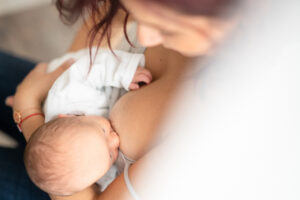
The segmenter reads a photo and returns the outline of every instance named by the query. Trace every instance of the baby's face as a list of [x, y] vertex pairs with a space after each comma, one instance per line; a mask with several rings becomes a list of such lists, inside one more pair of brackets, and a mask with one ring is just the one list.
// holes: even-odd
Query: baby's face
[[103, 136], [103, 138], [105, 141], [106, 142], [109, 153], [111, 164], [115, 162], [117, 158], [118, 154], [118, 150], [119, 146], [120, 143], [118, 134], [114, 131], [112, 127], [110, 122], [106, 118], [99, 116], [81, 116], [82, 118], [82, 120], [87, 120], [94, 125], [96, 131]]
[[80, 118], [81, 122], [86, 122], [89, 126], [93, 130], [101, 135], [105, 144], [107, 144], [106, 148], [107, 148], [109, 154], [110, 162], [111, 164], [115, 162], [117, 158], [119, 145], [120, 143], [118, 134], [114, 131], [109, 120], [103, 117], [99, 116], [86, 116], [66, 115], [62, 114], [58, 116], [60, 117], [75, 117]]
[[[76, 164], [76, 168], [72, 177], [73, 186], [74, 190], [83, 189], [82, 186], [87, 186], [93, 183], [103, 176], [108, 170], [111, 166], [116, 160], [118, 155], [119, 141], [119, 137], [115, 131], [112, 128], [110, 122], [106, 118], [98, 116], [85, 116], [63, 115], [58, 116], [61, 117], [76, 117], [85, 126], [79, 126], [77, 129], [78, 132], [83, 133], [79, 140], [77, 140], [79, 144], [77, 147], [73, 141], [74, 148], [79, 150], [75, 156], [80, 160]], [[81, 175], [85, 173], [85, 176]]]
[[35, 184], [48, 193], [58, 195], [69, 195], [81, 191], [94, 183], [104, 175], [115, 161], [118, 155], [119, 137], [112, 128], [110, 122], [105, 118], [98, 116], [86, 116], [64, 115], [59, 115], [57, 119], [52, 120], [37, 130], [33, 135], [27, 145], [25, 156], [25, 161], [26, 167], [31, 178]]

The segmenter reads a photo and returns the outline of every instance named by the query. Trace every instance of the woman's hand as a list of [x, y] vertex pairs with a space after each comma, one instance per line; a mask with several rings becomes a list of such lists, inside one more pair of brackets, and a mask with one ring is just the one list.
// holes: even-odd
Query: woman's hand
[[[56, 79], [60, 75], [69, 67], [71, 66], [74, 61], [72, 60], [68, 60], [58, 68], [54, 71], [50, 73], [47, 73], [47, 63], [42, 63], [38, 64], [25, 78], [18, 86], [14, 97], [9, 97], [6, 101], [7, 105], [13, 104], [13, 110], [19, 113], [24, 117], [34, 113], [42, 113], [41, 105], [46, 97], [49, 90]], [[22, 131], [25, 138], [28, 141], [34, 131], [44, 123], [44, 118], [38, 117], [40, 115], [33, 117], [29, 118], [22, 123]]]
[[11, 107], [12, 109], [13, 106], [14, 96], [8, 96], [5, 100], [5, 105]]
[[49, 90], [56, 79], [67, 69], [75, 62], [71, 59], [64, 62], [61, 66], [51, 73], [47, 73], [47, 63], [41, 63], [36, 66], [25, 78], [18, 86], [15, 95], [13, 99], [13, 110], [23, 111], [22, 110], [34, 107], [40, 108], [41, 104], [45, 99]]

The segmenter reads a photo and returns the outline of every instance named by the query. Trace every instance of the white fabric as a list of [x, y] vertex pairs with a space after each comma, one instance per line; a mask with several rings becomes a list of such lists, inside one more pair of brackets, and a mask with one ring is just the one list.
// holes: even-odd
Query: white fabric
[[44, 105], [45, 121], [47, 122], [54, 118], [59, 114], [73, 114], [96, 115], [107, 117], [109, 109], [119, 96], [113, 92], [112, 87], [128, 89], [134, 75], [138, 66], [144, 66], [144, 54], [134, 54], [121, 51], [114, 51], [115, 55], [109, 49], [99, 49], [96, 57], [94, 60], [92, 67], [90, 67], [90, 57], [87, 49], [85, 49], [75, 53], [68, 54], [59, 59], [53, 61], [49, 66], [49, 70], [52, 71], [54, 67], [59, 66], [67, 58], [72, 57], [78, 60], [57, 79], [48, 93], [48, 95]]

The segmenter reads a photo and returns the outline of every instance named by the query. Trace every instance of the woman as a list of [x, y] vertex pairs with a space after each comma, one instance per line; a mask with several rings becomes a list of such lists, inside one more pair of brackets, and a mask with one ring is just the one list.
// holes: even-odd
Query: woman
[[[154, 82], [140, 90], [128, 93], [119, 100], [111, 112], [111, 120], [117, 132], [122, 133], [121, 144], [124, 151], [128, 156], [136, 160], [129, 170], [129, 176], [134, 188], [135, 179], [138, 169], [143, 163], [143, 159], [149, 155], [155, 145], [155, 131], [170, 100], [180, 76], [185, 69], [186, 58], [180, 55], [191, 56], [202, 56], [210, 53], [212, 49], [224, 36], [233, 24], [226, 11], [233, 7], [233, 1], [227, 0], [217, 0], [213, 1], [203, 0], [176, 1], [172, 0], [125, 0], [121, 1], [110, 1], [107, 7], [107, 15], [94, 16], [96, 21], [100, 16], [103, 20], [93, 29], [95, 34], [101, 29], [103, 34], [110, 33], [109, 28], [115, 14], [117, 19], [125, 13], [117, 8], [124, 8], [138, 23], [138, 35], [140, 43], [147, 47], [163, 45], [147, 49], [145, 53], [148, 68], [153, 74]], [[42, 101], [45, 97], [49, 88], [55, 79], [69, 64], [67, 62], [62, 68], [51, 74], [45, 74], [46, 64], [41, 64], [31, 72], [18, 88], [15, 98], [14, 109], [20, 111], [34, 107], [40, 109]], [[81, 192], [69, 197], [58, 197], [52, 196], [53, 199], [128, 199], [132, 198], [125, 184], [123, 176], [119, 176], [103, 194], [98, 194], [93, 186]], [[28, 139], [34, 130], [43, 123], [43, 117], [35, 116], [25, 121], [22, 126], [24, 136]], [[85, 7], [93, 7], [93, 14], [97, 14], [97, 0], [92, 1], [72, 1], [76, 3], [70, 5], [70, 11], [79, 11]], [[86, 32], [81, 30], [71, 50], [75, 50], [84, 47]], [[139, 189], [135, 188], [137, 194]]]

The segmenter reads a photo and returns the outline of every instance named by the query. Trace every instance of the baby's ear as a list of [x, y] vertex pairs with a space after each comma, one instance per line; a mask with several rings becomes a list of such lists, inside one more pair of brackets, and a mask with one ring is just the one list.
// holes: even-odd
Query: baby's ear
[[73, 117], [76, 115], [67, 114], [60, 114], [59, 113], [58, 118]]

